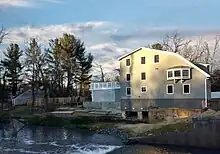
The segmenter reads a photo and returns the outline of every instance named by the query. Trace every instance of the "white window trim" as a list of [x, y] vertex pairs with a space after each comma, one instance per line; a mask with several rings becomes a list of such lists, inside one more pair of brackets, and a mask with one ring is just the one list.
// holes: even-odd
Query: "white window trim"
[[145, 63], [143, 64], [142, 63], [142, 59], [143, 57], [141, 57], [141, 61], [140, 64], [142, 65], [147, 64], [146, 63], [146, 57], [144, 57], [145, 59]]
[[[170, 95], [174, 94], [174, 84], [169, 84], [167, 85], [166, 86], [166, 92], [169, 96]], [[172, 93], [168, 93], [168, 86], [172, 86], [172, 90], [173, 88]]]
[[[153, 56], [153, 63], [155, 64], [159, 64], [160, 62], [160, 56], [161, 55], [157, 54]], [[159, 57], [159, 62], [155, 62], [155, 56], [158, 55]]]
[[[167, 79], [172, 79], [174, 76], [174, 71], [172, 70], [167, 70]], [[172, 77], [168, 77], [168, 72], [172, 72]]]
[[[126, 73], [126, 82], [130, 82], [131, 80], [131, 74], [130, 73]], [[130, 80], [127, 80], [127, 74], [130, 74]]]
[[[125, 64], [127, 67], [131, 66], [131, 60], [130, 58], [128, 58], [125, 60]], [[130, 63], [130, 65], [127, 65], [127, 60], [129, 59]]]
[[[191, 89], [190, 91], [191, 87], [190, 84], [183, 84], [182, 86], [183, 94], [186, 94], [187, 95], [191, 93]], [[189, 87], [189, 93], [184, 93], [184, 85], [188, 85]]]
[[[132, 95], [132, 88], [130, 87], [126, 87], [126, 96], [130, 96]], [[130, 88], [130, 90], [131, 94], [129, 95], [127, 93], [127, 89]]]
[[[146, 93], [147, 91], [147, 87], [148, 86], [142, 86], [140, 90], [141, 92], [141, 93]], [[144, 92], [142, 90], [143, 87], [145, 87], [146, 89], [146, 91]]]
[[[181, 78], [182, 76], [182, 70], [180, 69], [174, 69], [174, 78]], [[175, 76], [175, 71], [179, 71], [180, 72], [180, 76]]]
[[[99, 89], [99, 83], [94, 83], [94, 89]], [[96, 86], [97, 84], [97, 88]]]
[[[167, 72], [167, 80], [178, 79], [190, 79], [191, 75], [191, 73], [190, 68], [176, 68], [174, 69], [168, 69]], [[188, 70], [189, 73], [188, 76], [183, 76], [183, 72], [182, 74], [183, 70]], [[176, 75], [174, 73], [176, 71], [180, 71], [180, 76], [179, 77], [175, 77], [174, 75]], [[168, 77], [168, 72], [171, 71], [173, 72], [173, 73], [173, 77]]]
[[[146, 72], [141, 72], [140, 75], [140, 79], [141, 81], [145, 81], [147, 78]], [[142, 73], [145, 73], [145, 79], [142, 79]]]
[[[182, 69], [181, 73], [182, 71], [182, 77], [185, 77], [190, 78], [191, 77], [191, 73], [190, 69]], [[183, 76], [183, 71], [186, 70], [188, 71], [188, 76]]]

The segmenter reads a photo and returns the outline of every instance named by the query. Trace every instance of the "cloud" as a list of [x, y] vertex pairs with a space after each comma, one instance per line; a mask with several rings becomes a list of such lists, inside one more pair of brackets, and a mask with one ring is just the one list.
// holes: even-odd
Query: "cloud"
[[11, 6], [16, 7], [28, 7], [32, 5], [32, 2], [31, 4], [30, 0], [29, 1], [25, 0], [1, 0], [0, 3], [0, 7], [3, 7], [1, 6], [6, 7], [13, 7]]
[[[72, 24], [52, 25], [30, 26], [30, 25], [8, 29], [9, 35], [5, 38], [4, 43], [6, 45], [13, 42], [22, 45], [31, 38], [34, 37], [38, 39], [41, 43], [47, 45], [49, 40], [60, 36], [64, 33], [69, 33], [73, 34], [80, 39], [85, 42], [86, 47], [87, 51], [93, 53], [95, 63], [102, 64], [105, 71], [109, 72], [114, 69], [119, 67], [119, 62], [118, 64], [117, 58], [136, 48], [150, 44], [155, 42], [161, 39], [165, 34], [170, 33], [178, 29], [174, 27], [154, 27], [132, 26], [128, 27], [125, 25], [121, 25], [102, 21], [100, 22], [96, 22], [76, 23]], [[220, 29], [213, 29], [182, 27], [183, 28], [178, 28], [179, 32], [188, 39], [192, 39], [196, 42], [199, 36], [203, 36], [203, 40], [207, 41], [211, 43], [215, 35], [220, 33]]]
[[63, 2], [60, 0], [0, 0], [0, 8], [16, 7], [31, 7], [36, 5], [37, 3], [42, 2], [48, 2], [52, 3]]

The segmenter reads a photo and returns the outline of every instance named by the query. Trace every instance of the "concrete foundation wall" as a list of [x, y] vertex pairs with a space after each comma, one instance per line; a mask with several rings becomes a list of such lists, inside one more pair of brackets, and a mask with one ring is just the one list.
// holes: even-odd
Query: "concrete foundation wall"
[[90, 109], [101, 109], [106, 111], [113, 110], [117, 110], [121, 111], [120, 104], [120, 102], [83, 102], [83, 107]]
[[204, 100], [200, 99], [122, 99], [121, 102], [121, 109], [124, 111], [141, 111], [145, 110], [146, 111], [153, 107], [168, 108], [178, 108], [195, 109], [201, 109], [201, 102]]

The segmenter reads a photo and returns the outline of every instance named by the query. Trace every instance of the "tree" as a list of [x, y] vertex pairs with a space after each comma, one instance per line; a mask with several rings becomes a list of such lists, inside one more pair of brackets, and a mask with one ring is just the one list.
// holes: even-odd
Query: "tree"
[[211, 83], [212, 91], [219, 91], [220, 89], [220, 69], [217, 69], [212, 72], [214, 73], [211, 73]]
[[189, 45], [189, 42], [190, 44], [191, 40], [186, 40], [182, 37], [178, 31], [174, 31], [173, 33], [165, 35], [165, 36], [162, 41], [163, 46], [166, 51], [168, 51], [176, 53], [180, 53], [183, 49], [184, 48]]
[[26, 55], [25, 64], [27, 66], [27, 70], [31, 75], [31, 79], [30, 77], [31, 82], [32, 96], [32, 109], [34, 108], [36, 96], [35, 95], [35, 90], [37, 87], [36, 88], [37, 79], [39, 72], [37, 69], [37, 65], [40, 59], [39, 60], [41, 53], [41, 49], [39, 44], [35, 38], [32, 38], [25, 50], [25, 57]]
[[106, 79], [106, 74], [104, 72], [103, 66], [101, 64], [95, 63], [94, 67], [98, 69], [98, 72], [100, 72], [100, 76], [95, 76], [97, 80], [99, 80], [100, 82], [104, 82], [109, 79]]
[[215, 38], [214, 46], [210, 45], [205, 41], [201, 40], [203, 39], [201, 37], [198, 42], [195, 44], [190, 40], [188, 40], [181, 36], [179, 32], [175, 31], [173, 33], [169, 34], [166, 35], [161, 42], [162, 43], [155, 43], [151, 45], [148, 46], [151, 48], [161, 50], [168, 51], [180, 54], [181, 55], [185, 58], [194, 63], [196, 62], [207, 63], [211, 65], [210, 70], [213, 71], [213, 67], [214, 69], [216, 64], [217, 66], [217, 62], [215, 58], [217, 54], [217, 53], [220, 49], [220, 45], [219, 41], [220, 41], [219, 37], [217, 35]]
[[67, 34], [62, 34], [64, 35], [60, 38], [59, 39], [60, 43], [61, 55], [61, 60], [63, 70], [66, 72], [67, 76], [67, 85], [68, 93], [70, 96], [73, 92], [73, 78], [75, 73], [76, 67], [77, 69], [76, 56], [76, 45], [77, 40], [73, 35]]
[[55, 95], [63, 96], [64, 94], [63, 89], [64, 91], [64, 84], [63, 86], [64, 77], [64, 73], [62, 67], [61, 50], [60, 42], [58, 38], [57, 38], [53, 40], [50, 40], [49, 45], [50, 45], [50, 49], [47, 50], [47, 58], [48, 66], [50, 69], [51, 76], [52, 80], [52, 84], [51, 82], [53, 88], [52, 90], [54, 91]]
[[163, 48], [164, 48], [162, 44], [158, 43], [155, 43], [151, 45], [151, 47], [152, 49], [163, 50]]
[[0, 44], [1, 44], [4, 38], [8, 33], [6, 32], [5, 31], [4, 27], [2, 26], [0, 30]]
[[51, 76], [49, 64], [47, 60], [48, 49], [47, 51], [46, 49], [44, 53], [39, 52], [38, 55], [39, 56], [37, 61], [36, 62], [36, 68], [39, 73], [38, 76], [39, 74], [39, 83], [42, 87], [42, 89], [44, 92], [45, 109], [45, 111], [48, 111], [49, 107], [48, 105], [49, 102], [48, 97], [49, 99], [50, 80]]
[[88, 85], [92, 76], [90, 73], [91, 71], [93, 59], [93, 55], [92, 57], [91, 53], [87, 54], [83, 43], [82, 44], [80, 40], [79, 39], [76, 43], [76, 57], [78, 65], [77, 77], [76, 77], [78, 82], [79, 82], [80, 87], [79, 94], [80, 96], [84, 95], [83, 86], [85, 89], [85, 85]]
[[4, 108], [4, 104], [8, 101], [9, 95], [9, 90], [7, 85], [6, 84], [6, 73], [7, 72], [3, 71], [3, 67], [1, 65], [0, 68], [0, 72], [1, 72], [0, 76], [1, 74], [0, 79], [0, 92], [1, 96], [0, 94], [1, 107], [2, 111]]
[[120, 82], [120, 71], [121, 73], [120, 68], [118, 68], [114, 70], [115, 76], [115, 81]]
[[11, 86], [12, 91], [12, 95], [15, 97], [18, 89], [18, 85], [21, 80], [19, 79], [21, 75], [22, 67], [20, 60], [20, 58], [22, 55], [22, 51], [20, 49], [18, 44], [12, 44], [14, 43], [10, 44], [8, 48], [7, 47], [7, 52], [4, 53], [5, 57], [4, 60], [1, 61], [2, 66], [5, 68], [6, 72], [6, 77], [9, 82], [9, 83], [12, 87]]
[[216, 58], [216, 54], [217, 56], [220, 49], [220, 38], [219, 36], [215, 36], [214, 39], [214, 45], [210, 45], [206, 40], [203, 44], [202, 51], [200, 52], [204, 53], [202, 57], [202, 60], [201, 61], [205, 63], [210, 64], [210, 72], [213, 72], [214, 69], [216, 69], [216, 67], [218, 64], [218, 62]]

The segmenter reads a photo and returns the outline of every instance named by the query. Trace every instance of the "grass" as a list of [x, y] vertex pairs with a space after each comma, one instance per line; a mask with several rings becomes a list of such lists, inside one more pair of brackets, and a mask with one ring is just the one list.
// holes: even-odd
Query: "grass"
[[35, 109], [33, 114], [33, 112], [32, 112], [30, 107], [26, 106], [16, 106], [16, 107], [9, 111], [9, 114], [15, 117], [19, 117], [26, 118], [34, 116], [32, 115], [35, 114], [42, 114], [42, 111], [38, 109]]
[[161, 128], [152, 129], [148, 131], [139, 133], [129, 132], [128, 130], [128, 134], [132, 137], [138, 137], [152, 135], [159, 135], [168, 133], [173, 132], [183, 132], [188, 131], [192, 129], [192, 127], [191, 123], [184, 121], [185, 122], [180, 122], [178, 123], [165, 125], [160, 127]]

